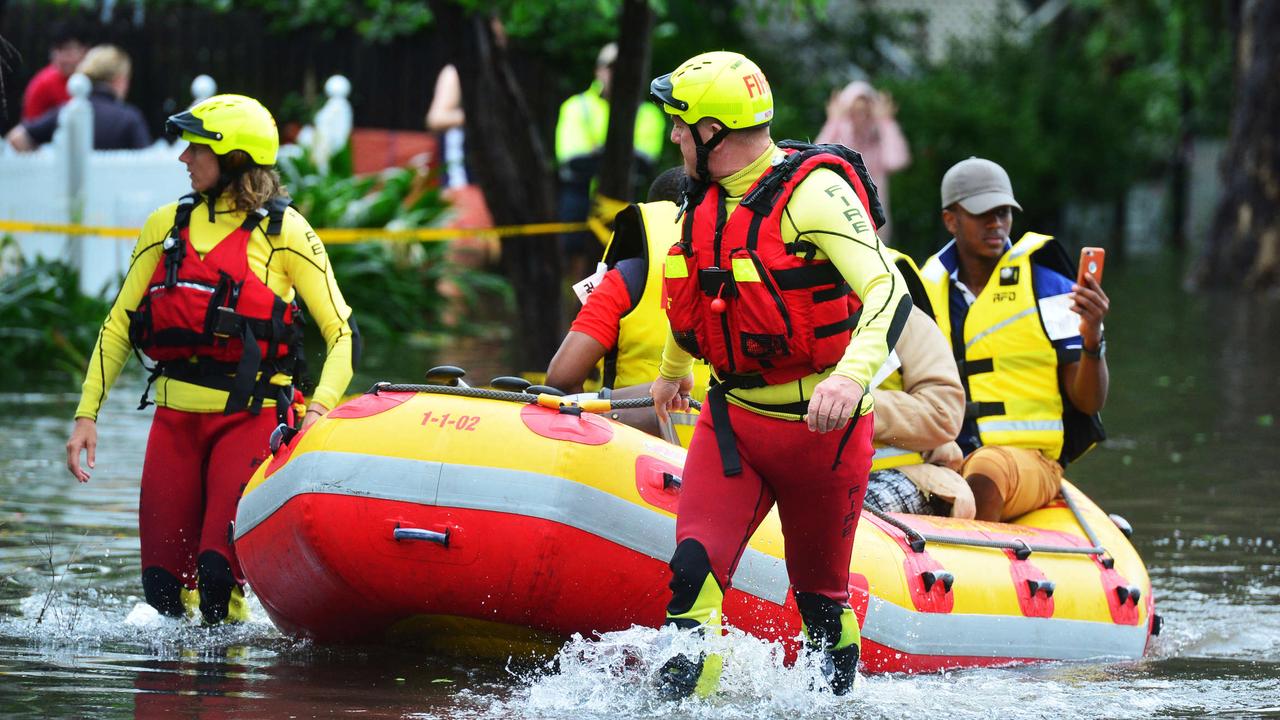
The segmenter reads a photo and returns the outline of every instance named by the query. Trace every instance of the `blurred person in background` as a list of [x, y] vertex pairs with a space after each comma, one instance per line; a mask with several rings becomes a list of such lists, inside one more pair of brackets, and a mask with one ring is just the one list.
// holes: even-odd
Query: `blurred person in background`
[[50, 63], [34, 75], [24, 91], [21, 121], [31, 121], [64, 104], [71, 98], [65, 85], [84, 57], [89, 47], [86, 33], [76, 23], [65, 21], [54, 24], [51, 35], [51, 44], [49, 53]]
[[[111, 44], [93, 47], [85, 56], [75, 71], [88, 77], [92, 84], [89, 98], [93, 111], [93, 146], [95, 150], [141, 149], [150, 145], [152, 141], [144, 117], [138, 108], [124, 101], [131, 81], [131, 63], [127, 54]], [[24, 121], [11, 130], [6, 139], [13, 148], [21, 152], [29, 151], [51, 141], [58, 126], [60, 108], [55, 108], [32, 121]]]
[[[616, 43], [609, 43], [602, 48], [597, 57], [594, 80], [588, 89], [567, 99], [560, 107], [556, 131], [556, 158], [559, 168], [558, 219], [564, 222], [578, 222], [588, 219], [594, 182], [599, 171], [608, 129], [612, 73], [618, 52]], [[661, 153], [666, 132], [666, 121], [661, 111], [647, 102], [637, 109], [634, 139], [634, 152], [638, 164], [637, 175], [650, 175]], [[561, 253], [566, 262], [566, 276], [575, 282], [585, 276], [587, 267], [598, 258], [600, 247], [588, 231], [561, 235]], [[603, 213], [610, 217], [625, 206], [626, 199], [615, 199], [616, 209]], [[607, 241], [607, 235], [599, 238], [601, 244]]]
[[[447, 63], [438, 73], [430, 105], [424, 120], [426, 128], [435, 135], [436, 147], [432, 161], [433, 169], [438, 169], [444, 197], [454, 208], [453, 226], [463, 232], [447, 243], [446, 256], [448, 262], [464, 268], [479, 269], [497, 260], [501, 252], [499, 241], [494, 237], [479, 233], [473, 234], [467, 231], [493, 226], [492, 218], [482, 193], [467, 162], [464, 109], [460, 78], [456, 66]], [[446, 326], [455, 327], [462, 323], [466, 310], [466, 295], [451, 275], [445, 274], [437, 281], [437, 290], [449, 301], [441, 317]], [[492, 26], [498, 43], [504, 43], [505, 34], [500, 23], [494, 18]]]
[[[832, 95], [827, 106], [827, 119], [814, 142], [842, 144], [860, 152], [875, 184], [887, 218], [890, 214], [888, 179], [891, 174], [908, 166], [911, 160], [908, 144], [896, 120], [897, 107], [888, 92], [878, 92], [869, 84], [863, 81], [854, 81]], [[890, 238], [890, 221], [878, 229], [879, 236], [887, 243]]]
[[444, 66], [438, 74], [431, 102], [425, 118], [425, 124], [428, 130], [436, 135], [437, 152], [444, 175], [444, 186], [449, 189], [465, 186], [470, 182], [465, 158], [465, 115], [463, 107], [459, 75], [455, 66], [450, 64]]

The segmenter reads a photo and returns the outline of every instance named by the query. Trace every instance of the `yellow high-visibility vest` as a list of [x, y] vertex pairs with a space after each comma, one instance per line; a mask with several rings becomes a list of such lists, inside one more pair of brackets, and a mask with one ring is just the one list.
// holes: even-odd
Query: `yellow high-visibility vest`
[[1032, 255], [1051, 240], [1051, 236], [1028, 232], [1008, 250], [1000, 260], [987, 284], [970, 307], [964, 324], [962, 344], [953, 340], [950, 310], [951, 275], [956, 265], [954, 241], [926, 261], [921, 274], [939, 327], [952, 345], [968, 394], [967, 418], [975, 418], [982, 444], [1037, 449], [1052, 460], [1061, 459], [1064, 441], [1064, 400], [1059, 388], [1058, 355], [1044, 327], [1033, 283]]

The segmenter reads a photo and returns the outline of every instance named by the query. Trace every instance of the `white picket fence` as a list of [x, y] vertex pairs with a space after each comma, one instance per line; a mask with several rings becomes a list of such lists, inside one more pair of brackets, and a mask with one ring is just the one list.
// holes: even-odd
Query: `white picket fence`
[[[96, 227], [140, 227], [152, 211], [190, 191], [189, 178], [178, 157], [185, 145], [161, 140], [143, 150], [92, 151], [92, 109], [87, 99], [90, 87], [87, 78], [76, 74], [67, 84], [73, 99], [60, 110], [59, 128], [52, 142], [31, 153], [17, 153], [0, 141], [0, 220], [78, 224]], [[45, 233], [13, 233], [25, 260], [39, 257], [64, 259], [79, 268], [81, 290], [87, 294], [114, 293], [129, 263], [134, 242], [111, 237], [57, 235]], [[343, 145], [350, 132], [349, 82], [330, 79], [325, 90], [332, 89], [326, 109], [340, 120], [330, 132], [316, 131], [326, 146]], [[192, 82], [192, 97], [198, 102], [217, 91], [212, 79], [202, 74]], [[316, 117], [319, 125], [326, 116]]]

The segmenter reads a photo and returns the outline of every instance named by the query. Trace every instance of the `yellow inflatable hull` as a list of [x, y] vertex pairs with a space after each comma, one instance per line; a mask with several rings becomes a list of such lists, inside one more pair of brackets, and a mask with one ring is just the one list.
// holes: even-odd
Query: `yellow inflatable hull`
[[[656, 626], [663, 621], [684, 450], [590, 412], [542, 406], [524, 394], [429, 386], [382, 386], [341, 406], [285, 446], [255, 474], [242, 499], [235, 527], [236, 548], [248, 580], [274, 621], [286, 632], [327, 641], [361, 641], [410, 636], [440, 650], [497, 656], [551, 648], [571, 634], [620, 630], [635, 624]], [[862, 627], [864, 670], [913, 672], [1029, 661], [1141, 657], [1155, 626], [1151, 587], [1144, 565], [1119, 526], [1073, 486], [1064, 482], [1064, 498], [1009, 525], [923, 516], [863, 514], [851, 561], [851, 596]], [[795, 649], [800, 620], [788, 585], [777, 515], [769, 516], [753, 537], [725, 599], [727, 622]]]

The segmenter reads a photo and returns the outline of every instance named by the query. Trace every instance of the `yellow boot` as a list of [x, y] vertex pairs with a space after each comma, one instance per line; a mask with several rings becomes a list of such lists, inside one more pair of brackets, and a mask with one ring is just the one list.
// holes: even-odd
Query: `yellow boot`
[[237, 624], [248, 622], [250, 617], [249, 607], [242, 586], [233, 587], [228, 604], [228, 612], [224, 622]]
[[180, 592], [181, 602], [187, 618], [194, 618], [199, 614], [200, 608], [200, 601], [198, 589], [184, 587]]
[[796, 601], [802, 617], [803, 627], [810, 648], [823, 653], [822, 671], [835, 695], [844, 695], [850, 691], [856, 678], [857, 665], [860, 658], [860, 631], [854, 611], [849, 607], [829, 598], [814, 593], [795, 592]]
[[[677, 548], [671, 562], [673, 577], [670, 586], [673, 592], [665, 624], [702, 633], [706, 636], [717, 637], [721, 634], [723, 591], [712, 572], [703, 546], [695, 540], [685, 540]], [[693, 695], [703, 698], [709, 697], [717, 691], [724, 661], [720, 654], [700, 652], [696, 659], [682, 653], [676, 655], [663, 664], [658, 674], [659, 692], [668, 699], [679, 699]]]

